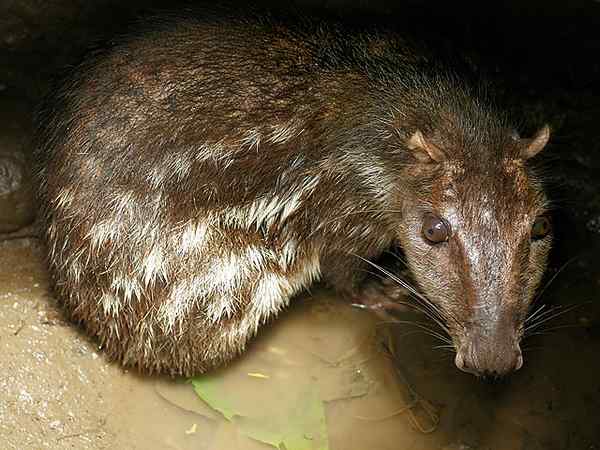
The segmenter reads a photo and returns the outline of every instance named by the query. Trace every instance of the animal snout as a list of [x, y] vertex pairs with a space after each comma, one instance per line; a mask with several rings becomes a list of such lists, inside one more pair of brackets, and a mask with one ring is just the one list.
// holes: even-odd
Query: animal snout
[[520, 347], [518, 343], [503, 346], [497, 345], [492, 345], [480, 340], [475, 339], [469, 343], [460, 347], [457, 351], [455, 359], [455, 363], [458, 368], [463, 371], [477, 376], [498, 378], [520, 369], [523, 364], [523, 357]]

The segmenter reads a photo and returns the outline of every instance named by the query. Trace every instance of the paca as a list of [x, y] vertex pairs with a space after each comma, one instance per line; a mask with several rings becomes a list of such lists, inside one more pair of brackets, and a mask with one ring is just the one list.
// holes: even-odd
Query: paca
[[473, 374], [499, 376], [519, 368], [523, 362], [519, 344], [528, 309], [545, 267], [552, 238], [545, 194], [528, 161], [542, 150], [550, 137], [546, 125], [531, 138], [521, 138], [504, 114], [495, 110], [481, 91], [394, 32], [357, 29], [315, 19], [280, 20], [271, 16], [211, 15], [155, 21], [91, 55], [62, 81], [45, 102], [38, 119], [37, 144], [45, 239], [55, 292], [73, 320], [82, 324], [113, 359], [146, 372], [193, 375], [224, 364], [240, 353], [258, 329], [288, 305], [292, 297], [319, 280], [327, 283], [350, 301], [361, 300], [368, 263], [396, 244], [402, 247], [415, 281], [446, 326], [456, 350], [456, 366]]

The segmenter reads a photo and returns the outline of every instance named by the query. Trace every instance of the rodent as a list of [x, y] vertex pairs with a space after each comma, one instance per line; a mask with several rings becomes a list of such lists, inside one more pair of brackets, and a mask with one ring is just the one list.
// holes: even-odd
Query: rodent
[[519, 345], [529, 305], [544, 271], [552, 239], [548, 201], [540, 179], [527, 162], [545, 147], [551, 133], [546, 125], [530, 138], [521, 138], [505, 114], [451, 68], [439, 64], [395, 32], [345, 29], [343, 25], [317, 20], [294, 23], [271, 16], [198, 16], [153, 22], [84, 60], [50, 95], [40, 111], [36, 135], [42, 217], [54, 290], [72, 319], [97, 338], [110, 357], [144, 372], [192, 375], [220, 366], [241, 353], [260, 327], [288, 305], [291, 298], [317, 281], [324, 281], [347, 299], [360, 298], [369, 262], [397, 243], [401, 246], [418, 287], [443, 317], [457, 352], [456, 366], [477, 375], [503, 375], [519, 368], [523, 361]]

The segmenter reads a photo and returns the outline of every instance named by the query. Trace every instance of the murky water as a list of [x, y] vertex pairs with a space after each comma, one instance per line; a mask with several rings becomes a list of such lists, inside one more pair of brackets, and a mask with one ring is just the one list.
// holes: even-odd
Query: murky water
[[[571, 150], [576, 153], [555, 173], [566, 177], [566, 187], [583, 192], [581, 209], [569, 205], [560, 234], [559, 250], [550, 270], [553, 274], [572, 256], [576, 257], [545, 291], [539, 305], [547, 304], [542, 311], [562, 311], [568, 304], [578, 306], [551, 320], [525, 343], [525, 367], [505, 382], [489, 384], [456, 370], [451, 352], [437, 347], [442, 343], [412, 323], [429, 322], [409, 312], [399, 318], [409, 323], [381, 324], [374, 317], [337, 300], [332, 293], [317, 289], [294, 302], [293, 306], [260, 334], [243, 357], [215, 375], [223, 382], [225, 395], [240, 416], [230, 421], [198, 397], [189, 381], [140, 376], [107, 362], [96, 346], [72, 324], [66, 323], [49, 289], [40, 244], [36, 239], [17, 239], [0, 242], [0, 449], [44, 448], [258, 450], [272, 448], [248, 437], [248, 428], [258, 421], [283, 429], [295, 420], [290, 404], [298, 406], [317, 394], [318, 414], [322, 414], [330, 450], [392, 449], [397, 450], [587, 450], [600, 449], [600, 308], [597, 294], [600, 275], [595, 263], [597, 240], [589, 239], [599, 212], [595, 180], [598, 157], [577, 148], [593, 148], [593, 123], [589, 117], [600, 117], [599, 102], [585, 104], [588, 128], [579, 128], [579, 136], [557, 135], [558, 146], [566, 139], [580, 143]], [[19, 156], [28, 152], [32, 106], [40, 89], [30, 80], [19, 87], [19, 78], [33, 67], [47, 70], [35, 52], [27, 54], [14, 53], [14, 66], [0, 64], [0, 156], [7, 155], [22, 164], [27, 181], [27, 166]], [[29, 223], [33, 209], [19, 208], [31, 202], [27, 186], [14, 197], [0, 197], [0, 217], [12, 217], [9, 231]], [[576, 130], [577, 112], [563, 110], [564, 122]], [[18, 20], [7, 36], [20, 39]], [[571, 160], [584, 161], [583, 166], [572, 170]], [[304, 438], [323, 447], [316, 435]]]
[[[526, 366], [505, 383], [489, 385], [456, 370], [448, 353], [434, 348], [439, 342], [410, 325], [394, 325], [396, 359], [392, 361], [379, 347], [378, 342], [387, 342], [385, 328], [369, 315], [338, 301], [328, 293], [320, 291], [299, 300], [282, 317], [265, 330], [241, 359], [219, 373], [241, 405], [240, 414], [281, 423], [280, 409], [285, 397], [301, 396], [308, 387], [317, 389], [324, 403], [329, 448], [339, 450], [390, 449], [593, 449], [600, 440], [600, 399], [599, 366], [600, 334], [596, 327], [563, 328], [527, 343], [537, 349], [526, 352]], [[197, 397], [189, 381], [138, 376], [106, 362], [93, 345], [71, 325], [63, 322], [48, 291], [39, 247], [33, 240], [3, 242], [0, 254], [0, 345], [2, 360], [0, 371], [0, 440], [5, 448], [256, 449], [270, 448], [246, 437], [241, 424], [231, 424]], [[565, 316], [562, 323], [598, 324], [598, 312], [583, 307]], [[575, 301], [564, 288], [556, 292], [557, 297]], [[412, 314], [406, 319], [423, 320]]]

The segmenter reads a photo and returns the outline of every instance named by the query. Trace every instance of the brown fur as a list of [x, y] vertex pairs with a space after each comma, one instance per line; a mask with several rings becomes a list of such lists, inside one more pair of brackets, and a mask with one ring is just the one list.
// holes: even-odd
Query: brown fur
[[[292, 296], [320, 278], [351, 299], [360, 295], [366, 259], [375, 258], [396, 242], [400, 241], [419, 286], [446, 318], [459, 354], [471, 355], [471, 371], [506, 373], [515, 359], [504, 354], [516, 351], [524, 317], [545, 265], [550, 238], [530, 244], [529, 231], [535, 217], [544, 212], [546, 202], [538, 181], [523, 162], [523, 141], [515, 139], [512, 127], [457, 77], [435, 65], [395, 34], [346, 31], [338, 25], [306, 21], [294, 28], [274, 19], [230, 18], [220, 19], [178, 19], [152, 26], [87, 59], [48, 100], [41, 116], [38, 139], [48, 259], [57, 294], [72, 317], [98, 338], [111, 357], [146, 371], [191, 375], [225, 363], [241, 352], [258, 327], [284, 307]], [[433, 212], [448, 219], [454, 233], [448, 242], [434, 247], [424, 241], [420, 228], [424, 212]], [[440, 162], [415, 157], [420, 150], [407, 142], [417, 130], [446, 157]]]

